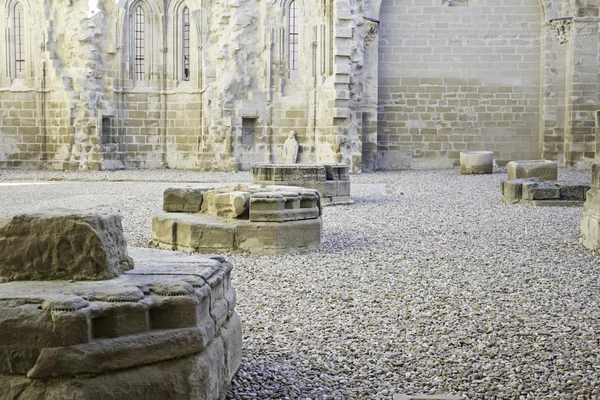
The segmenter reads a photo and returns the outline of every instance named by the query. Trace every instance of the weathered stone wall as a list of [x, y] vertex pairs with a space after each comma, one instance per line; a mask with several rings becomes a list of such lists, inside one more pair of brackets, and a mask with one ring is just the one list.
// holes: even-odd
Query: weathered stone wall
[[38, 166], [42, 149], [40, 141], [40, 129], [38, 125], [39, 117], [38, 103], [39, 95], [37, 91], [24, 87], [20, 90], [4, 90], [0, 92], [0, 165], [10, 168], [34, 168]]
[[[510, 160], [545, 157], [569, 166], [587, 166], [596, 158], [600, 81], [597, 70], [600, 59], [598, 0], [567, 1], [563, 0], [481, 0], [477, 1], [411, 0], [296, 0], [299, 7], [299, 64], [297, 76], [289, 76], [289, 1], [269, 2], [193, 0], [166, 2], [152, 0], [142, 3], [146, 10], [144, 79], [134, 79], [134, 0], [99, 2], [95, 10], [85, 0], [19, 1], [25, 7], [25, 71], [17, 75], [13, 70], [13, 32], [12, 13], [17, 0], [11, 0], [0, 9], [0, 55], [0, 168], [104, 169], [133, 168], [248, 169], [254, 163], [282, 162], [281, 151], [290, 129], [298, 133], [300, 163], [345, 162], [353, 172], [383, 168], [423, 168], [456, 166], [462, 150], [491, 150], [500, 166]], [[190, 80], [183, 80], [181, 61], [183, 7], [190, 9]]]
[[455, 165], [460, 151], [494, 150], [499, 164], [514, 159], [537, 158], [540, 116], [540, 48], [541, 10], [537, 0], [484, 0], [453, 7], [443, 6], [440, 0], [418, 1], [386, 1], [382, 1], [379, 46], [379, 107], [380, 105], [378, 159], [380, 168], [445, 167]]

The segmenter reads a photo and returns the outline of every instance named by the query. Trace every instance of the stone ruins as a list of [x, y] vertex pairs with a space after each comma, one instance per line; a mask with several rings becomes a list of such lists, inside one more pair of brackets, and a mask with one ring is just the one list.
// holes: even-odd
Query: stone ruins
[[255, 163], [284, 163], [284, 144], [291, 130], [297, 132], [299, 164], [344, 162], [352, 173], [377, 169], [446, 168], [458, 165], [461, 151], [493, 151], [498, 167], [511, 160], [544, 158], [569, 167], [590, 166], [597, 157], [598, 109], [599, 7], [598, 0], [429, 0], [400, 2], [388, 0], [290, 0], [257, 2], [232, 0], [114, 1], [6, 0], [0, 8], [0, 168], [69, 169], [166, 168], [212, 170], [247, 170]]
[[586, 248], [597, 251], [600, 250], [600, 164], [594, 164], [592, 171], [592, 179], [591, 188], [587, 193], [586, 201], [584, 206], [584, 210], [580, 220], [580, 226], [581, 230], [580, 241]]
[[210, 253], [238, 250], [264, 254], [285, 254], [303, 252], [319, 248], [321, 243], [322, 227], [320, 195], [318, 191], [299, 187], [246, 185], [208, 190], [193, 188], [171, 188], [164, 192], [163, 213], [154, 217], [152, 223], [153, 244], [163, 249]]
[[502, 180], [500, 186], [503, 202], [509, 204], [528, 204], [540, 206], [581, 206], [585, 200], [586, 193], [589, 189], [589, 185], [571, 182], [557, 181], [558, 177], [557, 163], [546, 160], [528, 160], [524, 161], [510, 161], [507, 166], [507, 180]]
[[[2, 247], [0, 267], [0, 394], [19, 399], [208, 399], [215, 400], [224, 398], [232, 378], [241, 363], [241, 323], [235, 311], [236, 296], [230, 277], [232, 265], [220, 256], [192, 256], [152, 249], [126, 248], [119, 216], [61, 212], [23, 215], [0, 221], [0, 243]], [[75, 227], [77, 234], [64, 234]], [[48, 236], [38, 237], [38, 232], [47, 232]]]
[[316, 164], [304, 165], [262, 164], [252, 166], [252, 175], [253, 183], [266, 186], [275, 185], [283, 185], [297, 187], [302, 187], [319, 191], [321, 195], [321, 203], [324, 205], [329, 205], [352, 204], [351, 193], [351, 184], [347, 165], [343, 164]]
[[501, 186], [502, 202], [509, 204], [529, 204], [539, 206], [582, 206], [586, 196], [586, 192], [590, 189], [589, 185], [585, 185], [577, 183], [541, 180], [537, 178], [531, 178], [529, 179], [514, 179], [501, 181]]
[[546, 160], [527, 160], [525, 161], [512, 161], [507, 164], [507, 175], [509, 180], [516, 179], [536, 178], [542, 180], [558, 180], [558, 171], [557, 164], [558, 163]]
[[476, 174], [489, 174], [493, 173], [493, 152], [487, 151], [479, 151], [475, 152], [460, 152], [460, 173], [465, 175]]

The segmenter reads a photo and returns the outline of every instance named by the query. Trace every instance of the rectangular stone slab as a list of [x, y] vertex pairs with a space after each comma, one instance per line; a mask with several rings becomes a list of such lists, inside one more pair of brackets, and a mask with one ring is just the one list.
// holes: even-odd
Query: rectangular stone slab
[[507, 164], [507, 175], [509, 180], [529, 178], [537, 178], [541, 180], [549, 180], [556, 181], [558, 176], [557, 163], [553, 161], [543, 160], [527, 160], [523, 161], [512, 161]]

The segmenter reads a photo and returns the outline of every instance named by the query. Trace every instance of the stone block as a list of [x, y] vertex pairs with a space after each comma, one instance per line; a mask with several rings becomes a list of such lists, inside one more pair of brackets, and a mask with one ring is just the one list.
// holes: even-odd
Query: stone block
[[236, 191], [224, 193], [214, 195], [214, 203], [217, 210], [217, 216], [228, 218], [237, 218], [243, 215], [248, 209], [248, 203], [250, 196], [249, 192]]
[[341, 180], [337, 182], [337, 196], [340, 196], [351, 197], [351, 185], [349, 180]]
[[[234, 293], [229, 278], [232, 266], [221, 257], [192, 256], [151, 249], [132, 249], [137, 267], [113, 279], [95, 282], [10, 282], [1, 284], [0, 298], [0, 396], [17, 392], [19, 398], [44, 399], [138, 399], [157, 398], [190, 400], [195, 399], [215, 400], [224, 398], [233, 376], [241, 362], [242, 341], [241, 323], [234, 309], [235, 295], [222, 296], [225, 285], [230, 293]], [[205, 311], [214, 291], [224, 304], [223, 308], [220, 334], [214, 329], [213, 310], [210, 315]], [[154, 324], [153, 312], [160, 316], [160, 323]], [[143, 317], [148, 310], [151, 318]]]
[[507, 180], [509, 181], [504, 181], [502, 186], [503, 188], [503, 194], [504, 198], [513, 199], [520, 199], [522, 196], [522, 190], [523, 180]]
[[[296, 252], [320, 246], [321, 216], [320, 196], [319, 191], [291, 186], [270, 186], [266, 188], [259, 185], [239, 185], [234, 187], [211, 190], [203, 194], [201, 214], [188, 214], [162, 213], [153, 218], [153, 244], [159, 248], [195, 252], [216, 252], [232, 250], [240, 250], [271, 254]], [[308, 241], [303, 233], [306, 225], [298, 225], [300, 235], [294, 240], [294, 235], [289, 233], [294, 227], [290, 222], [300, 222], [306, 220], [319, 220], [315, 223], [309, 224], [310, 228], [318, 227], [316, 246], [314, 232]], [[213, 316], [217, 324], [216, 329], [220, 329], [220, 323], [227, 314], [227, 301], [223, 299], [223, 303]], [[249, 238], [250, 233], [257, 234], [256, 238]], [[215, 299], [214, 304], [220, 304], [221, 299]], [[255, 243], [256, 248], [252, 248], [251, 243]], [[240, 248], [239, 243], [245, 243]]]
[[558, 200], [560, 197], [560, 188], [556, 185], [549, 184], [541, 182], [531, 181], [523, 181], [522, 184], [521, 194], [521, 198], [527, 200]]
[[323, 197], [334, 197], [338, 196], [338, 185], [339, 181], [335, 180], [329, 180], [324, 182], [323, 183], [320, 190], [320, 191]]
[[581, 206], [582, 198], [588, 186], [574, 183], [553, 181], [543, 181], [536, 178], [524, 179], [501, 181], [502, 200], [506, 203], [518, 203], [529, 204], [537, 206]]
[[316, 190], [320, 192], [323, 198], [323, 204], [351, 204], [353, 200], [347, 199], [351, 194], [349, 174], [349, 167], [345, 164], [318, 164], [312, 165], [296, 164], [292, 165], [266, 164], [265, 165], [253, 166], [252, 170], [254, 183], [265, 185], [268, 190], [273, 185], [286, 185]]
[[24, 214], [0, 220], [0, 281], [23, 280], [98, 280], [114, 278], [123, 272], [133, 268], [133, 261], [127, 254], [126, 242], [123, 233], [120, 215], [98, 214], [65, 210], [54, 210], [32, 214]]
[[91, 326], [92, 338], [96, 339], [103, 338], [113, 338], [141, 333], [150, 329], [149, 320], [149, 304], [138, 302], [127, 302], [120, 300], [124, 302], [114, 303], [108, 303], [101, 311], [101, 315], [93, 318], [91, 322]]
[[321, 239], [322, 223], [321, 218], [306, 220], [292, 221], [274, 224], [269, 222], [241, 223], [236, 227], [235, 242], [238, 249], [254, 253], [269, 254], [285, 254], [301, 252], [315, 249], [320, 247]]
[[317, 196], [306, 194], [302, 196], [295, 192], [264, 192], [253, 194], [250, 203], [250, 209], [249, 220], [255, 222], [281, 222], [310, 219], [314, 219], [320, 216], [316, 198]]
[[580, 241], [583, 246], [591, 250], [596, 251], [600, 250], [600, 217], [591, 212], [585, 211], [580, 218]]
[[222, 336], [225, 352], [225, 362], [227, 374], [227, 379], [231, 381], [241, 364], [242, 348], [242, 330], [240, 318], [237, 313], [233, 312], [231, 316], [222, 329]]
[[586, 192], [591, 188], [586, 185], [565, 183], [561, 182], [560, 185], [560, 200], [568, 200], [585, 201], [586, 197]]
[[592, 167], [592, 178], [591, 187], [596, 188], [600, 188], [600, 163], [594, 163]]
[[234, 247], [234, 227], [227, 223], [214, 217], [203, 215], [177, 214], [167, 214], [163, 213], [153, 217], [153, 241], [158, 247], [168, 249], [178, 249], [188, 251], [197, 251], [202, 252], [207, 250], [213, 252], [225, 251]]
[[202, 194], [203, 190], [195, 188], [169, 188], [165, 190], [163, 198], [163, 210], [166, 212], [187, 212], [191, 213], [200, 212], [203, 199]]
[[549, 185], [535, 184], [533, 185], [527, 185], [527, 186], [531, 193], [533, 200], [558, 200], [560, 197], [560, 189], [557, 187], [553, 187]]
[[526, 161], [512, 161], [507, 164], [507, 172], [509, 180], [515, 179], [536, 178], [543, 180], [557, 180], [558, 174], [557, 163], [553, 161], [543, 160], [528, 160]]
[[460, 174], [489, 174], [493, 173], [493, 152], [487, 151], [472, 151], [468, 152], [460, 152]]

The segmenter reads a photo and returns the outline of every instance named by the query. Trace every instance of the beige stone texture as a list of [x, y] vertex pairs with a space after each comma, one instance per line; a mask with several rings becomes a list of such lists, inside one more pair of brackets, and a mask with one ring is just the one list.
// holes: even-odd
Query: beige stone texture
[[170, 250], [180, 250], [190, 252], [212, 253], [238, 250], [262, 254], [287, 254], [307, 251], [320, 248], [322, 224], [317, 212], [309, 215], [303, 216], [312, 218], [302, 220], [280, 219], [276, 221], [260, 222], [232, 219], [223, 219], [208, 215], [172, 214], [159, 214], [153, 218], [153, 243], [160, 248]]
[[133, 263], [127, 252], [126, 242], [123, 234], [120, 215], [96, 214], [63, 210], [54, 210], [32, 214], [24, 214], [0, 220], [0, 280], [6, 281], [17, 280], [54, 280], [58, 279], [97, 280], [114, 278], [123, 272], [133, 268]]
[[465, 175], [472, 174], [489, 174], [493, 173], [493, 152], [483, 151], [477, 152], [460, 152], [460, 173]]
[[320, 248], [322, 227], [322, 221], [320, 217], [316, 218], [278, 223], [267, 223], [263, 222], [251, 223], [240, 223], [236, 228], [235, 242], [238, 249], [252, 253], [269, 254], [287, 254], [304, 252]]
[[509, 180], [516, 179], [536, 178], [542, 180], [555, 181], [558, 177], [558, 172], [557, 163], [549, 160], [528, 160], [526, 161], [512, 161], [507, 164], [507, 174]]
[[134, 0], [98, 2], [98, 12], [90, 13], [87, 2], [24, 3], [24, 66], [16, 71], [12, 2], [0, 7], [0, 94], [0, 168], [97, 169], [142, 168], [175, 168], [236, 171], [249, 169], [255, 163], [285, 163], [285, 142], [290, 130], [297, 133], [298, 155], [295, 163], [345, 163], [352, 173], [375, 169], [448, 168], [459, 166], [460, 151], [493, 150], [497, 165], [504, 166], [509, 160], [545, 158], [570, 167], [589, 167], [598, 157], [600, 141], [596, 140], [598, 121], [599, 5], [596, 0], [571, 1], [557, 0], [428, 0], [399, 3], [391, 0], [340, 0], [301, 4], [296, 66], [290, 64], [289, 2], [218, 1], [189, 0], [185, 3], [190, 12], [189, 47], [182, 41], [182, 9], [177, 2], [144, 1], [142, 5], [145, 15], [143, 52], [135, 54]]
[[203, 190], [195, 188], [170, 188], [165, 191], [163, 197], [163, 211], [168, 212], [200, 212], [202, 204], [202, 196]]
[[580, 220], [580, 226], [581, 232], [580, 237], [580, 241], [582, 245], [591, 250], [596, 251], [600, 250], [600, 164], [597, 163], [593, 165], [592, 172], [592, 180], [591, 189], [586, 194], [586, 200]]
[[510, 204], [529, 204], [539, 206], [575, 206], [580, 207], [585, 199], [585, 193], [589, 190], [589, 186], [578, 183], [574, 183], [561, 181], [548, 181], [537, 178], [530, 178], [528, 179], [518, 179], [501, 181], [501, 186], [502, 202]]
[[0, 283], [0, 361], [0, 398], [21, 398], [46, 400], [71, 399], [142, 399], [153, 398], [217, 400], [223, 398], [231, 380], [241, 362], [241, 323], [235, 311], [235, 291], [231, 284], [231, 264], [219, 256], [194, 256], [157, 250], [130, 248], [129, 252], [135, 260], [135, 268], [114, 279], [90, 282], [75, 282], [57, 281]]
[[217, 210], [217, 216], [228, 218], [238, 218], [248, 211], [250, 195], [250, 193], [241, 191], [235, 191], [231, 192], [218, 194], [214, 195], [214, 204]]
[[215, 252], [225, 252], [234, 248], [235, 228], [232, 224], [218, 218], [209, 215], [173, 214], [166, 214], [162, 213], [154, 217], [152, 222], [153, 238], [155, 244], [164, 249], [173, 250], [179, 250], [191, 252], [202, 252], [206, 253]]
[[250, 207], [249, 220], [255, 222], [280, 222], [318, 218], [320, 215], [319, 204], [318, 200], [319, 196], [314, 193], [308, 192], [294, 192], [290, 193], [282, 192], [265, 192], [253, 194], [250, 201]]
[[[202, 205], [200, 213], [162, 213], [154, 217], [152, 223], [153, 245], [163, 249], [210, 253], [237, 250], [269, 254], [285, 254], [310, 250], [320, 247], [322, 226], [320, 195], [318, 191], [299, 187], [275, 186], [264, 187], [255, 184], [216, 188], [202, 193]], [[197, 205], [197, 198], [192, 201]]]
[[324, 164], [302, 165], [270, 164], [261, 164], [252, 166], [253, 183], [263, 185], [268, 189], [274, 185], [287, 185], [297, 187], [302, 187], [316, 190], [321, 193], [321, 201], [323, 205], [352, 204], [351, 193], [351, 185], [348, 167], [344, 164]]

